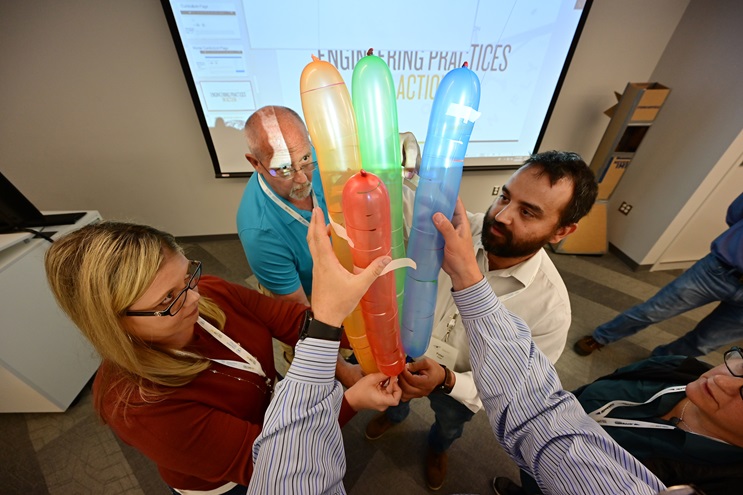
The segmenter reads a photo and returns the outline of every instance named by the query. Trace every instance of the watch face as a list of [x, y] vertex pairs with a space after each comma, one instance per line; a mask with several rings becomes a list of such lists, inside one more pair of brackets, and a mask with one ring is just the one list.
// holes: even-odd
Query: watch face
[[304, 318], [302, 324], [300, 328], [299, 339], [303, 340], [307, 337], [309, 329], [310, 324], [312, 320], [312, 313], [309, 309], [304, 312]]
[[318, 339], [336, 341], [340, 341], [343, 328], [343, 326], [337, 327], [332, 326], [317, 320], [311, 315], [305, 331], [303, 331], [303, 335], [301, 338], [309, 337]]

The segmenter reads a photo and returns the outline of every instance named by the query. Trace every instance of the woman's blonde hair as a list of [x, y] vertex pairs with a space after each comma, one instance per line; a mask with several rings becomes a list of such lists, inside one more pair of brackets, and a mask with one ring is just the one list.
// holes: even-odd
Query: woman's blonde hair
[[[108, 221], [83, 227], [54, 242], [44, 258], [48, 282], [60, 306], [93, 345], [110, 367], [110, 372], [102, 377], [101, 392], [96, 398], [96, 408], [103, 417], [102, 399], [108, 389], [121, 381], [122, 390], [116, 406], [126, 406], [133, 392], [138, 391], [143, 398], [155, 398], [168, 392], [162, 387], [176, 387], [186, 385], [209, 366], [209, 361], [197, 355], [176, 353], [141, 339], [127, 331], [122, 319], [127, 309], [142, 296], [152, 283], [165, 257], [184, 253], [173, 236], [148, 226]], [[202, 297], [199, 302], [199, 313], [218, 327], [223, 329], [226, 315], [212, 300]], [[115, 383], [110, 380], [116, 375]]]

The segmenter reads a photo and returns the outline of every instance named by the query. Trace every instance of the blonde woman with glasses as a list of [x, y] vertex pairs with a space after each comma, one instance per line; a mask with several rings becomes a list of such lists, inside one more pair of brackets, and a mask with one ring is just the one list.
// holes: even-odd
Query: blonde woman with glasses
[[[173, 236], [148, 226], [113, 222], [106, 222], [82, 228], [53, 243], [45, 259], [48, 281], [60, 306], [95, 347], [103, 360], [93, 385], [95, 409], [122, 440], [156, 462], [163, 480], [178, 494], [245, 494], [253, 469], [251, 457], [253, 442], [260, 432], [277, 375], [273, 359], [272, 337], [290, 346], [296, 345], [301, 330], [324, 328], [305, 305], [268, 298], [256, 292], [203, 273], [201, 262], [187, 259]], [[345, 392], [340, 422], [345, 423], [355, 411], [364, 408], [382, 410], [400, 399], [396, 379], [386, 386], [379, 385], [386, 377], [380, 373], [366, 376]]]

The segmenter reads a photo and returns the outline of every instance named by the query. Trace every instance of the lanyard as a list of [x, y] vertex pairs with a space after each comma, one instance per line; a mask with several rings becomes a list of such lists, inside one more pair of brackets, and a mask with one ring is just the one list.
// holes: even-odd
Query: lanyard
[[[290, 207], [284, 202], [280, 200], [268, 186], [260, 174], [258, 174], [258, 181], [261, 188], [266, 195], [278, 206], [287, 213], [306, 227], [309, 227], [309, 222], [296, 211]], [[310, 184], [313, 202], [313, 206], [319, 205], [314, 190]]]
[[667, 388], [660, 391], [644, 402], [633, 402], [621, 400], [612, 401], [590, 413], [588, 415], [599, 424], [605, 426], [611, 426], [635, 428], [675, 429], [676, 426], [639, 420], [612, 418], [605, 417], [613, 410], [618, 407], [629, 407], [647, 404], [664, 395], [671, 393], [685, 392], [687, 386], [681, 385]]
[[270, 381], [263, 370], [259, 361], [246, 350], [233, 340], [199, 315], [198, 321], [199, 325], [221, 343], [243, 359], [244, 362], [228, 360], [213, 359], [207, 358], [211, 361], [216, 362], [234, 368], [254, 373], [266, 379], [266, 383], [270, 385]]

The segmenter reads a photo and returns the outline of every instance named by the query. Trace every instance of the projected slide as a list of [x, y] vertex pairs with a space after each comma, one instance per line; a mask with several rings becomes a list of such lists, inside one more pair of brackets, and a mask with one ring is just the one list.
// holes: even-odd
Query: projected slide
[[467, 62], [481, 80], [480, 118], [474, 130], [468, 149], [469, 166], [494, 166], [518, 163], [535, 150], [586, 3], [574, 0], [465, 0], [454, 2], [441, 0], [353, 2], [337, 0], [300, 0], [266, 1], [213, 0], [195, 1], [171, 0], [169, 4], [182, 49], [203, 116], [216, 151], [218, 175], [232, 175], [253, 171], [243, 156], [247, 150], [242, 137], [243, 122], [258, 108], [270, 104], [287, 105], [302, 114], [299, 86], [299, 75], [314, 55], [337, 66], [350, 90], [353, 69], [369, 48], [386, 61], [395, 79], [400, 129], [414, 132], [423, 146], [433, 99], [439, 83], [447, 72]]

